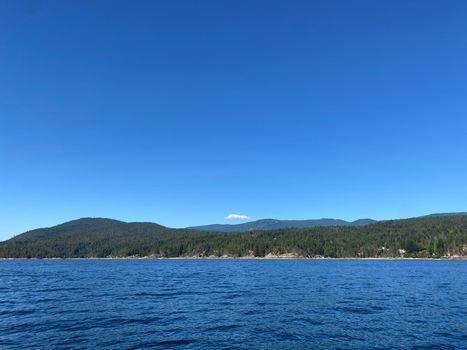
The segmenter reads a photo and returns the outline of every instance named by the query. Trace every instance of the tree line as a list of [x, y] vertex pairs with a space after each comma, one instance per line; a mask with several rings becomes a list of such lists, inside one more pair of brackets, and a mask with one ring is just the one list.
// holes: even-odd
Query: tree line
[[446, 217], [428, 217], [400, 220], [385, 221], [359, 227], [344, 226], [320, 227], [304, 229], [283, 229], [267, 231], [255, 231], [240, 233], [224, 233], [206, 232], [184, 229], [171, 229], [148, 223], [128, 223], [103, 219], [94, 219], [78, 220], [51, 228], [31, 231], [4, 242], [0, 243], [0, 258], [75, 258], [104, 257], [203, 257], [214, 256], [243, 257], [247, 256], [262, 257], [269, 255], [291, 254], [299, 257], [362, 258], [406, 257], [423, 258], [437, 258], [447, 256], [467, 256], [467, 216], [448, 216]]

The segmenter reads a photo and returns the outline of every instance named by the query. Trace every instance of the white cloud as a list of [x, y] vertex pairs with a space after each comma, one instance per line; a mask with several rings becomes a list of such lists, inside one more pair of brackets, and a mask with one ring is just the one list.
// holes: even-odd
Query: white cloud
[[225, 219], [234, 220], [245, 220], [250, 219], [250, 217], [245, 215], [234, 214], [230, 214], [226, 216]]

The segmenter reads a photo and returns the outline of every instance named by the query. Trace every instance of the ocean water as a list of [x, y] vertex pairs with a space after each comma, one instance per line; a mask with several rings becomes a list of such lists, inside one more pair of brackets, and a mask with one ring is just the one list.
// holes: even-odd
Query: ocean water
[[467, 261], [396, 261], [342, 260], [10, 260], [0, 262], [0, 349], [168, 349], [172, 348], [189, 349], [467, 349]]

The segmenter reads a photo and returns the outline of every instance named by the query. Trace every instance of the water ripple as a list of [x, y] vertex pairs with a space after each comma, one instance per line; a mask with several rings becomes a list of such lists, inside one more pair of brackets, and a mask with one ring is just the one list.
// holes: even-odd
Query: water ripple
[[204, 349], [467, 349], [467, 261], [407, 261], [211, 260], [17, 260], [0, 261], [0, 349], [50, 348], [59, 349], [150, 349], [155, 348]]

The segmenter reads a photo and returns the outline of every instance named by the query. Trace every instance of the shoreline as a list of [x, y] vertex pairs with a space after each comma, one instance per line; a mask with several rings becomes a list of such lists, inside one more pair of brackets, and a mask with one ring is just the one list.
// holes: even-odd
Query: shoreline
[[334, 260], [382, 260], [399, 261], [406, 260], [413, 261], [417, 260], [424, 261], [460, 261], [467, 260], [467, 256], [450, 257], [430, 258], [388, 257], [376, 257], [360, 258], [356, 257], [342, 258], [332, 258], [328, 257], [318, 258], [296, 257], [214, 257], [211, 256], [207, 257], [134, 257], [89, 257], [63, 258], [59, 257], [53, 258], [39, 258], [35, 257], [27, 258], [0, 258], [0, 261], [5, 260], [307, 260], [311, 261]]

